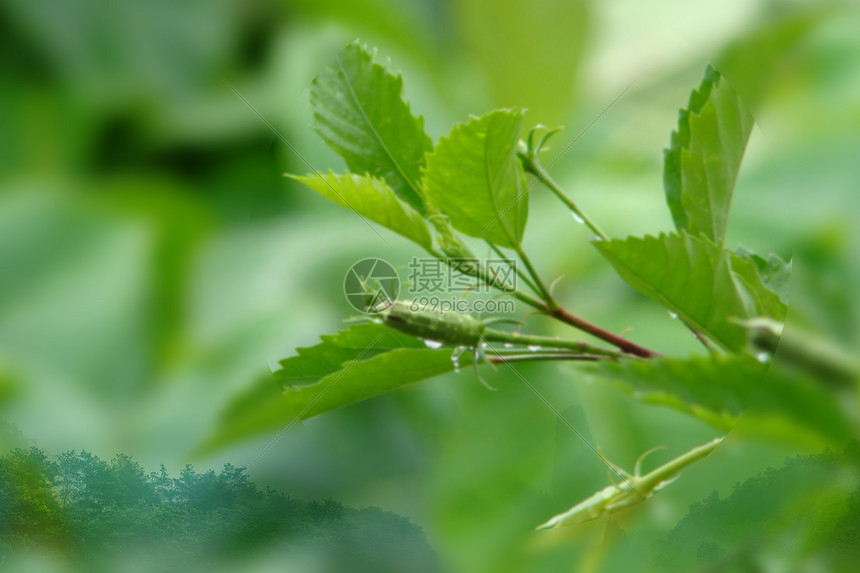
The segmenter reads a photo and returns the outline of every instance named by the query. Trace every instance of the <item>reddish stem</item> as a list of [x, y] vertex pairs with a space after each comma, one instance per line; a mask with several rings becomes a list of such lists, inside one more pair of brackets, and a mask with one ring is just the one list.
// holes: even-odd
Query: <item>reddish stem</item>
[[598, 338], [616, 347], [625, 353], [643, 358], [652, 358], [657, 356], [661, 356], [661, 354], [638, 345], [567, 312], [567, 311], [560, 307], [552, 309], [547, 309], [547, 314], [561, 321]]

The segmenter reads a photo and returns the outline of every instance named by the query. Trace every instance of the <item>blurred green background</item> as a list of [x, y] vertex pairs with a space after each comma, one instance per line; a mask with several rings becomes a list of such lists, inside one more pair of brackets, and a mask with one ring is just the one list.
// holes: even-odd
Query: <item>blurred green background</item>
[[[313, 132], [306, 102], [310, 80], [347, 44], [359, 36], [405, 77], [405, 94], [435, 140], [468, 116], [503, 106], [528, 107], [527, 124], [566, 125], [551, 154], [586, 133], [553, 167], [553, 175], [610, 236], [651, 234], [672, 228], [662, 191], [662, 150], [707, 62], [716, 64], [758, 119], [736, 190], [727, 243], [795, 258], [791, 319], [846, 353], [857, 353], [860, 275], [860, 14], [853, 4], [775, 1], [609, 3], [551, 0], [501, 4], [485, 0], [440, 0], [119, 2], [6, 0], [0, 11], [0, 416], [15, 424], [27, 441], [51, 454], [82, 448], [108, 459], [117, 453], [130, 455], [149, 470], [163, 463], [174, 476], [189, 461], [202, 469], [249, 465], [276, 434], [261, 435], [200, 459], [190, 453], [217, 430], [221, 411], [280, 359], [338, 329], [351, 310], [341, 293], [343, 276], [352, 261], [375, 255], [402, 266], [417, 252], [405, 241], [381, 229], [389, 248], [357, 218], [282, 177], [308, 168], [229, 88], [233, 85], [317, 170], [344, 168]], [[550, 542], [529, 530], [545, 518], [606, 485], [603, 464], [515, 376], [493, 375], [499, 393], [487, 393], [469, 372], [437, 379], [314, 419], [284, 436], [249, 471], [252, 480], [302, 498], [333, 498], [355, 507], [373, 505], [408, 517], [423, 528], [446, 571], [601, 571], [611, 553], [641, 556], [645, 548], [622, 538], [671, 530], [693, 504], [795, 454], [841, 448], [856, 434], [856, 395], [835, 397], [846, 418], [785, 422], [769, 404], [756, 404], [723, 447], [658, 496], [617, 521], [592, 523]], [[585, 240], [584, 229], [539, 188], [533, 193], [525, 246], [548, 281], [565, 274], [556, 291], [567, 307], [616, 332], [632, 326], [631, 338], [679, 357], [698, 350], [687, 332], [658, 307], [624, 285]], [[521, 370], [585, 435], [624, 468], [651, 446], [667, 445], [664, 461], [716, 435], [710, 427], [674, 411], [647, 406], [566, 366], [528, 366]], [[551, 333], [554, 326], [536, 319], [532, 324]]]

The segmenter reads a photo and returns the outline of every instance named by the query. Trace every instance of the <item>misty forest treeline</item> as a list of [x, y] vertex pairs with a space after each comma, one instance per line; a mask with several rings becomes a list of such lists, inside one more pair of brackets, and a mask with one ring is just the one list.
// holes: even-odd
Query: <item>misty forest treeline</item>
[[190, 464], [174, 479], [162, 465], [159, 471], [148, 473], [128, 455], [117, 455], [108, 462], [86, 451], [67, 451], [52, 459], [37, 447], [12, 449], [0, 459], [0, 565], [33, 551], [78, 564], [133, 559], [139, 566], [149, 562], [181, 568], [185, 564], [196, 569], [222, 564], [272, 547], [299, 548], [322, 555], [332, 570], [369, 571], [436, 571], [436, 559], [420, 528], [402, 516], [373, 507], [353, 509], [331, 499], [306, 502], [267, 487], [261, 491], [238, 468], [227, 463], [221, 472], [196, 473]]

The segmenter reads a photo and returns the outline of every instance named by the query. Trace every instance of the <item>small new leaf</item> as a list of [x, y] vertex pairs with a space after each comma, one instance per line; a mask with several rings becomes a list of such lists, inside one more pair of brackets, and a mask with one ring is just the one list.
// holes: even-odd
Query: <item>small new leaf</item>
[[498, 110], [454, 127], [449, 135], [442, 138], [428, 158], [424, 179], [424, 191], [428, 200], [446, 215], [455, 228], [470, 236], [484, 239], [498, 245], [511, 248], [519, 245], [524, 232], [528, 208], [522, 167], [517, 156], [517, 147], [523, 116], [520, 110]]
[[432, 248], [432, 240], [423, 217], [409, 205], [400, 199], [385, 181], [368, 175], [336, 174], [330, 172], [326, 175], [312, 174], [304, 176], [288, 176], [300, 182], [324, 197], [409, 239], [428, 250]]
[[310, 99], [316, 130], [328, 146], [344, 159], [350, 171], [359, 174], [369, 173], [373, 176], [384, 179], [398, 196], [420, 214], [426, 214], [420, 191], [420, 174], [425, 161], [425, 154], [432, 149], [432, 141], [424, 132], [423, 118], [412, 116], [409, 105], [401, 99], [403, 82], [401, 76], [391, 74], [382, 66], [374, 62], [371, 53], [354, 42], [339, 54], [334, 64], [321, 72], [313, 81]]
[[685, 230], [694, 236], [702, 233], [717, 244], [723, 244], [731, 201], [740, 165], [754, 121], [734, 91], [713, 67], [708, 66], [699, 89], [692, 92], [687, 109], [680, 110], [678, 130], [672, 133], [670, 147], [664, 152], [664, 185], [667, 202], [678, 231]]
[[768, 289], [777, 295], [783, 304], [787, 304], [788, 300], [792, 265], [790, 260], [788, 263], [781, 259], [778, 255], [771, 253], [765, 258], [752, 252], [744, 247], [739, 247], [736, 251], [736, 255], [741, 258], [749, 261], [755, 266], [762, 281]]

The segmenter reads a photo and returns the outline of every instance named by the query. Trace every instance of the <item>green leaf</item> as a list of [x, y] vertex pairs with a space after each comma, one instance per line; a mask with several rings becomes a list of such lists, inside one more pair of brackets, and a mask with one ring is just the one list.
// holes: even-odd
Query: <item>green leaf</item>
[[762, 281], [767, 288], [777, 295], [783, 304], [787, 304], [788, 300], [792, 265], [791, 262], [786, 263], [778, 255], [771, 253], [765, 258], [754, 253], [744, 247], [739, 247], [736, 251], [736, 255], [741, 258], [749, 261], [755, 266]]
[[[352, 404], [409, 384], [454, 371], [451, 347], [429, 348], [420, 339], [403, 334], [380, 324], [370, 323], [353, 326], [335, 335], [321, 335], [322, 342], [312, 347], [297, 349], [297, 355], [280, 361], [280, 368], [271, 375], [262, 376], [249, 390], [237, 398], [223, 415], [217, 432], [200, 448], [200, 452], [208, 452], [238, 440], [287, 426], [337, 408]], [[471, 365], [471, 353], [464, 353], [459, 360], [460, 367]], [[284, 392], [278, 392], [278, 384]]]
[[401, 348], [427, 348], [420, 340], [375, 323], [353, 325], [335, 335], [321, 335], [322, 342], [312, 347], [297, 348], [297, 355], [279, 361], [280, 367], [273, 374], [284, 390], [295, 390], [304, 386], [315, 384], [328, 375], [340, 370], [344, 363], [360, 359], [367, 360], [381, 353]]
[[[742, 283], [748, 295], [746, 302], [749, 316], [768, 317], [783, 322], [786, 312], [786, 303], [764, 281], [762, 275], [754, 261], [750, 259], [745, 259], [734, 254], [726, 252], [730, 259], [731, 268], [736, 279]], [[785, 293], [787, 297], [787, 281], [789, 277], [785, 277]]]
[[672, 133], [670, 147], [665, 150], [664, 173], [664, 185], [667, 202], [678, 231], [685, 230], [694, 235], [701, 233], [720, 245], [724, 239], [732, 196], [743, 155], [754, 121], [736, 94], [713, 67], [708, 66], [699, 89], [692, 92], [687, 109], [680, 110], [678, 130]]
[[425, 211], [420, 191], [420, 174], [425, 161], [425, 154], [432, 149], [432, 140], [424, 133], [423, 118], [412, 115], [408, 104], [401, 99], [403, 81], [401, 76], [391, 74], [382, 66], [373, 62], [373, 56], [364, 48], [354, 42], [338, 55], [334, 64], [321, 72], [313, 81], [310, 100], [317, 132], [329, 147], [342, 157], [351, 171], [384, 179], [399, 197], [422, 215]]
[[424, 179], [424, 188], [427, 199], [448, 217], [455, 228], [470, 236], [481, 238], [501, 246], [512, 247], [519, 245], [524, 231], [528, 208], [522, 168], [516, 153], [523, 116], [521, 110], [498, 110], [454, 127], [449, 135], [442, 138], [428, 158]]
[[432, 249], [432, 240], [424, 220], [421, 215], [408, 204], [399, 199], [392, 189], [383, 180], [366, 175], [362, 176], [350, 174], [335, 174], [330, 172], [326, 175], [312, 174], [304, 176], [290, 176], [328, 199], [355, 212], [361, 216], [376, 222], [427, 249]]
[[741, 355], [727, 355], [716, 358], [708, 357], [694, 357], [684, 360], [678, 359], [628, 360], [618, 362], [604, 361], [582, 366], [581, 369], [608, 380], [641, 401], [670, 407], [692, 415], [717, 428], [727, 431], [732, 428], [740, 415], [744, 412], [768, 368], [749, 356]]
[[695, 238], [682, 231], [681, 235], [673, 234], [662, 234], [658, 237], [647, 236], [643, 239], [631, 237], [625, 240], [595, 241], [594, 245], [613, 265], [625, 281], [644, 294], [660, 302], [677, 314], [695, 330], [710, 337], [726, 349], [735, 352], [742, 351], [746, 345], [746, 331], [732, 320], [765, 316], [783, 321], [786, 307], [760, 281], [753, 265], [737, 257], [703, 237]]

